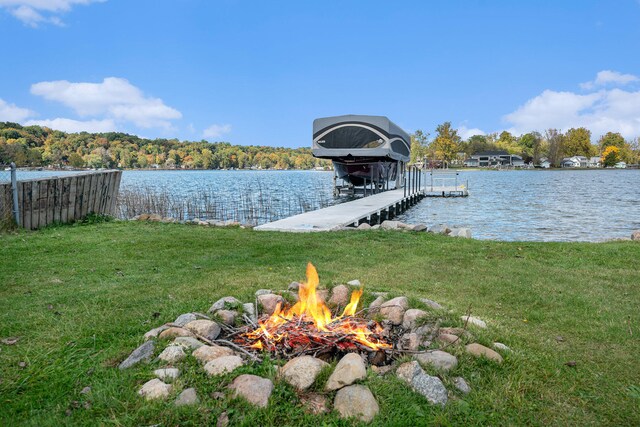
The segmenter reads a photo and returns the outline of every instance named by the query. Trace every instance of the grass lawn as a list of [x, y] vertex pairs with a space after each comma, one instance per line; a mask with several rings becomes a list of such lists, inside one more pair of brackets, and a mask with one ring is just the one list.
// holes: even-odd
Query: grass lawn
[[[141, 384], [152, 378], [157, 362], [121, 371], [115, 366], [141, 343], [143, 333], [188, 311], [206, 311], [213, 301], [230, 294], [249, 302], [258, 288], [284, 289], [293, 280], [303, 280], [307, 261], [316, 264], [322, 284], [328, 286], [358, 278], [367, 290], [434, 299], [454, 311], [448, 317], [455, 320], [469, 309], [487, 322], [490, 328], [477, 337], [482, 342], [501, 341], [513, 349], [501, 365], [472, 358], [458, 351], [460, 365], [445, 377], [464, 376], [474, 390], [466, 397], [455, 393], [444, 409], [433, 407], [394, 378], [380, 378], [371, 373], [365, 382], [377, 398], [381, 411], [373, 425], [640, 425], [640, 246], [637, 242], [585, 243], [513, 243], [466, 240], [431, 235], [380, 231], [315, 234], [286, 234], [168, 224], [117, 222], [91, 225], [55, 227], [40, 231], [0, 236], [0, 338], [21, 337], [15, 345], [0, 344], [0, 425], [215, 425], [218, 416], [226, 410], [232, 425], [353, 425], [333, 415], [317, 416], [305, 414], [293, 389], [278, 380], [268, 408], [257, 411], [241, 400], [213, 399], [208, 394], [222, 390], [237, 375], [250, 372], [276, 379], [272, 362], [245, 367], [218, 379], [207, 378], [202, 369], [189, 369], [179, 381], [183, 386], [196, 386], [202, 403], [196, 408], [175, 408], [172, 401], [147, 403], [136, 394]], [[79, 393], [86, 386], [92, 387], [89, 394]], [[564, 364], [575, 360], [575, 367]]]

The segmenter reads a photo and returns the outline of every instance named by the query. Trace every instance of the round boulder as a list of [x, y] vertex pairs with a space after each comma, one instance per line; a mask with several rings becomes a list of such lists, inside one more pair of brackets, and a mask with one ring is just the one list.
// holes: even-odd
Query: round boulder
[[328, 363], [311, 356], [306, 355], [304, 356], [300, 356], [290, 360], [280, 369], [280, 374], [286, 382], [300, 390], [305, 390], [311, 386], [320, 372]]
[[352, 385], [340, 389], [336, 394], [334, 401], [334, 408], [339, 413], [342, 418], [355, 418], [364, 422], [371, 422], [380, 410], [378, 404], [370, 390], [366, 387], [362, 385]]

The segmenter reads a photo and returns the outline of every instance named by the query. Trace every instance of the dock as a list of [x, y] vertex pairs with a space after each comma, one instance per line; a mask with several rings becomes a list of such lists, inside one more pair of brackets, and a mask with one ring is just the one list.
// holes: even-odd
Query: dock
[[254, 230], [265, 231], [306, 232], [315, 232], [330, 231], [349, 226], [357, 226], [364, 222], [371, 224], [380, 223], [387, 219], [391, 219], [417, 203], [425, 196], [421, 191], [407, 196], [404, 189], [398, 189], [383, 192], [325, 208], [296, 215], [255, 227]]
[[363, 223], [367, 223], [371, 225], [380, 224], [384, 221], [392, 219], [416, 204], [425, 197], [465, 197], [469, 195], [468, 185], [458, 184], [458, 172], [430, 172], [428, 181], [425, 170], [416, 170], [408, 172], [402, 188], [375, 193], [372, 186], [370, 195], [347, 202], [293, 216], [258, 226], [253, 229], [260, 231], [307, 232], [317, 232], [338, 230], [344, 227], [356, 227]]

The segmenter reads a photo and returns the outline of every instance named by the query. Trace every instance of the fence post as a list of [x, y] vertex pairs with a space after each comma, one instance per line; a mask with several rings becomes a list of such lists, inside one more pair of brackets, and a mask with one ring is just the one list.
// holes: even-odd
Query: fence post
[[16, 165], [14, 161], [10, 164], [11, 168], [11, 184], [13, 203], [13, 208], [12, 212], [13, 212], [14, 219], [17, 225], [20, 226], [20, 218], [18, 200], [18, 193]]

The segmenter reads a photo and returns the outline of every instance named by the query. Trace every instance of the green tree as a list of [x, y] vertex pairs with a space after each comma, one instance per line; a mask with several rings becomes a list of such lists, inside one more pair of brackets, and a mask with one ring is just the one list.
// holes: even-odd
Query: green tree
[[457, 130], [452, 128], [450, 122], [445, 122], [437, 126], [436, 131], [436, 136], [431, 145], [435, 152], [436, 158], [449, 162], [457, 157], [461, 140], [457, 133]]
[[595, 149], [591, 143], [591, 132], [587, 129], [583, 127], [572, 128], [567, 131], [565, 139], [564, 152], [569, 156], [582, 156], [589, 157], [595, 154]]
[[429, 134], [422, 131], [418, 129], [411, 136], [411, 148], [410, 163], [415, 163], [423, 159], [427, 155], [428, 139]]

